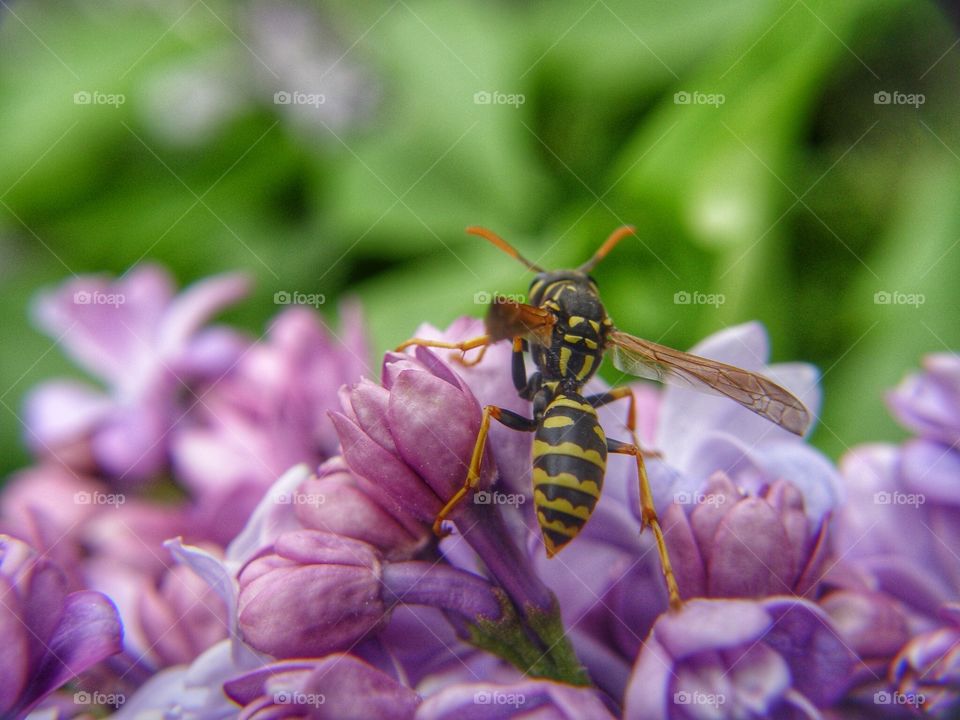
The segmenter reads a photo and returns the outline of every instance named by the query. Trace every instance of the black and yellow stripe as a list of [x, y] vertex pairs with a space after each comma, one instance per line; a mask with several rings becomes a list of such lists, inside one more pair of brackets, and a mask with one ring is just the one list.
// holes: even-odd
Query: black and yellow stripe
[[606, 439], [598, 420], [596, 410], [580, 396], [569, 392], [557, 395], [547, 407], [536, 433], [533, 448], [533, 478], [535, 507], [547, 550], [548, 556], [552, 556], [577, 535], [590, 517], [600, 496], [605, 472], [607, 453]]

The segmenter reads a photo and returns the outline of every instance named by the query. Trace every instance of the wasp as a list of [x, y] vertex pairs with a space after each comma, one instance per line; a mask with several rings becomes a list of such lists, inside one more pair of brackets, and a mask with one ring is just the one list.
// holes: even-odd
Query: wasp
[[[803, 435], [811, 421], [810, 413], [798, 398], [768, 378], [740, 368], [673, 349], [617, 330], [607, 314], [591, 271], [624, 238], [634, 233], [634, 227], [624, 226], [614, 231], [587, 262], [575, 269], [548, 271], [529, 261], [498, 235], [482, 227], [468, 227], [467, 232], [485, 239], [536, 273], [531, 283], [526, 304], [494, 296], [487, 310], [484, 335], [456, 343], [414, 338], [397, 347], [398, 352], [413, 345], [460, 350], [462, 363], [477, 364], [490, 344], [505, 340], [512, 341], [512, 379], [520, 397], [532, 401], [532, 418], [492, 405], [484, 407], [480, 428], [464, 484], [440, 511], [433, 526], [435, 534], [443, 536], [442, 522], [479, 483], [480, 469], [491, 419], [515, 430], [534, 433], [532, 452], [532, 478], [535, 509], [547, 555], [551, 558], [577, 536], [589, 519], [600, 497], [609, 453], [632, 455], [637, 461], [642, 528], [650, 527], [655, 539], [671, 607], [680, 607], [680, 596], [655, 508], [642, 450], [637, 439], [635, 398], [629, 386], [618, 386], [600, 394], [583, 395], [583, 387], [594, 375], [608, 352], [615, 367], [628, 374], [721, 394], [795, 434]], [[627, 424], [632, 443], [607, 438], [598, 418], [597, 408], [622, 399], [629, 401]], [[536, 370], [528, 378], [524, 355], [531, 357]], [[464, 353], [479, 348], [476, 358], [467, 362]]]

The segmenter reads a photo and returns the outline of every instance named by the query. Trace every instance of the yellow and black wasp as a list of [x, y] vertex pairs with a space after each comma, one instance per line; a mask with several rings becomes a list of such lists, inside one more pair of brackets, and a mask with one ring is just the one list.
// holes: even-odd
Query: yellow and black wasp
[[[514, 302], [495, 295], [487, 311], [484, 335], [456, 343], [413, 338], [402, 344], [398, 350], [415, 345], [481, 352], [471, 363], [478, 363], [488, 345], [503, 340], [513, 340], [512, 377], [520, 397], [532, 401], [532, 419], [493, 405], [484, 408], [481, 425], [464, 485], [441, 510], [434, 523], [434, 532], [442, 535], [442, 522], [477, 484], [491, 418], [515, 430], [535, 433], [532, 452], [534, 503], [547, 554], [552, 557], [579, 533], [593, 512], [602, 490], [608, 452], [635, 456], [638, 470], [642, 524], [653, 531], [672, 608], [680, 606], [680, 597], [655, 509], [641, 449], [637, 441], [635, 399], [628, 385], [585, 397], [581, 390], [597, 370], [606, 351], [610, 353], [615, 367], [633, 375], [718, 393], [800, 436], [810, 424], [810, 413], [798, 398], [766, 377], [736, 367], [665, 347], [617, 330], [604, 309], [591, 271], [633, 228], [627, 225], [614, 231], [592, 257], [577, 269], [548, 271], [526, 259], [502, 238], [485, 228], [469, 227], [467, 232], [486, 239], [536, 273], [529, 290], [529, 304]], [[633, 437], [631, 444], [606, 437], [595, 409], [620, 399], [629, 400], [627, 425]], [[537, 370], [527, 377], [524, 355], [528, 352]]]

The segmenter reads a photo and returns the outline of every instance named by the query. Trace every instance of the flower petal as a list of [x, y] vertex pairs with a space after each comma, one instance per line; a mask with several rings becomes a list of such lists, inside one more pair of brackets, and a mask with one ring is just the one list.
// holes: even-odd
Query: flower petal
[[391, 391], [388, 410], [390, 429], [402, 457], [428, 484], [441, 498], [448, 498], [463, 485], [480, 426], [480, 408], [475, 399], [444, 381], [424, 372], [405, 371], [399, 374]]
[[80, 591], [67, 596], [60, 621], [48, 643], [49, 651], [34, 676], [24, 698], [27, 710], [47, 695], [98, 662], [122, 650], [122, 626], [115, 606], [105, 595], [94, 591]]
[[732, 507], [718, 527], [712, 545], [706, 546], [707, 558], [707, 586], [710, 597], [757, 597], [790, 592], [797, 573], [793, 557], [789, 551], [791, 545], [779, 516], [766, 501], [758, 498], [746, 498]]
[[663, 615], [654, 627], [653, 635], [675, 659], [680, 660], [693, 654], [708, 650], [730, 648], [757, 640], [771, 626], [771, 618], [761, 605], [747, 600], [706, 600], [698, 599], [687, 602], [680, 612]]

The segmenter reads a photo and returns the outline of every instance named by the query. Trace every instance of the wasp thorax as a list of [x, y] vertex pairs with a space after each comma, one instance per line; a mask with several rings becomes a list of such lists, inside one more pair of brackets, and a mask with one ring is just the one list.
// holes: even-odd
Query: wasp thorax
[[549, 345], [536, 345], [532, 348], [534, 360], [546, 380], [565, 380], [579, 386], [586, 382], [597, 371], [610, 324], [593, 280], [586, 274], [576, 271], [560, 271], [538, 274], [530, 288], [531, 302], [552, 313], [556, 320]]

